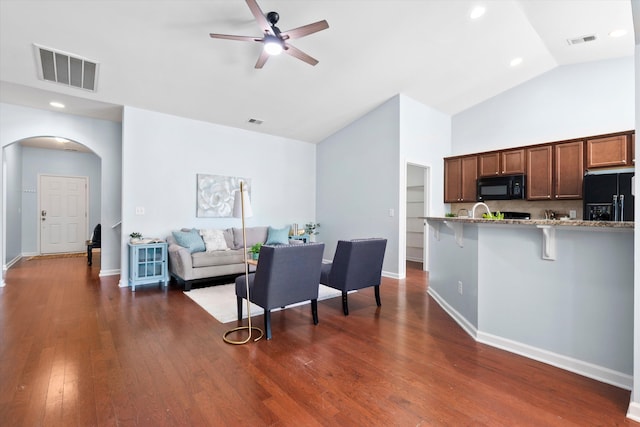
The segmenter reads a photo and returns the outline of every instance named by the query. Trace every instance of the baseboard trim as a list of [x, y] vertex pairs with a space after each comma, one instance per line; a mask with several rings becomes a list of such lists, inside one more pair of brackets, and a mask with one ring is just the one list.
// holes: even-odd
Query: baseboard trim
[[629, 375], [587, 362], [539, 348], [479, 331], [476, 341], [517, 354], [590, 378], [628, 390], [632, 390], [633, 377]]
[[18, 255], [15, 257], [6, 264], [4, 268], [5, 271], [9, 269], [10, 268], [24, 257], [24, 255]]
[[429, 287], [427, 293], [436, 300], [436, 301], [447, 314], [455, 320], [461, 327], [464, 330], [472, 337], [477, 341], [477, 328], [472, 324], [463, 316], [443, 299], [438, 293]]
[[640, 422], [640, 403], [636, 402], [630, 402], [626, 416], [630, 419], [635, 421]]
[[[605, 383], [628, 390], [632, 390], [633, 382], [633, 377], [629, 375], [600, 366], [525, 344], [480, 331], [470, 323], [435, 291], [429, 288], [428, 293], [472, 338], [478, 342], [507, 351], [581, 375]], [[640, 422], [640, 402], [634, 412]]]
[[110, 276], [119, 275], [120, 273], [120, 269], [113, 269], [111, 270], [100, 270], [99, 275], [99, 277], [103, 277]]

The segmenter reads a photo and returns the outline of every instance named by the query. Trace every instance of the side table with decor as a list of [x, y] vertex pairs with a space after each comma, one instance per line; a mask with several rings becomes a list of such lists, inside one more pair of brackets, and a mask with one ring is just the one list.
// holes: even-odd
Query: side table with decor
[[154, 283], [163, 283], [166, 288], [169, 281], [167, 255], [167, 242], [135, 243], [128, 243], [129, 251], [129, 284], [134, 292], [139, 285]]

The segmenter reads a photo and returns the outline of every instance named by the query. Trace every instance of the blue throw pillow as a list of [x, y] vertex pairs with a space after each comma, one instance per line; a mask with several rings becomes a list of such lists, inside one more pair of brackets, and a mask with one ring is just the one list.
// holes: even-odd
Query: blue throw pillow
[[269, 226], [267, 239], [266, 244], [269, 245], [288, 244], [289, 242], [288, 238], [289, 234], [289, 227], [285, 227], [281, 229], [276, 229]]
[[193, 229], [189, 231], [173, 231], [172, 233], [178, 245], [189, 249], [190, 253], [199, 252], [204, 252], [206, 248], [203, 240], [196, 229]]

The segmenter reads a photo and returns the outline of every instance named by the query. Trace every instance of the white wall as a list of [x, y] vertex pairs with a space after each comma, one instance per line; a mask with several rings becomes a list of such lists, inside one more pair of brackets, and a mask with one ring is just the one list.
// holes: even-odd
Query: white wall
[[[400, 190], [400, 218], [406, 218], [406, 177], [404, 173], [407, 169], [406, 164], [419, 165], [428, 168], [429, 176], [426, 182], [426, 200], [427, 216], [444, 216], [444, 210], [444, 163], [443, 158], [451, 153], [451, 117], [439, 111], [418, 102], [404, 95], [400, 95], [400, 169], [401, 173]], [[406, 244], [400, 241], [399, 265], [400, 277], [404, 277], [406, 273]], [[406, 236], [406, 222], [400, 222], [400, 237]], [[426, 239], [424, 251], [428, 254], [429, 248], [428, 238]], [[429, 230], [425, 227], [425, 232]]]
[[[327, 138], [318, 145], [317, 158], [317, 221], [321, 224], [319, 240], [325, 242], [325, 257], [332, 260], [338, 240], [347, 240], [355, 238], [382, 237], [388, 239], [383, 267], [383, 273], [391, 276], [399, 274], [399, 236], [400, 176], [404, 174], [404, 165], [401, 174], [399, 154], [399, 123], [400, 101], [397, 95], [364, 116]], [[395, 216], [388, 215], [391, 208]]]
[[[254, 216], [246, 221], [247, 226], [258, 225], [282, 226], [315, 221], [316, 179], [315, 145], [298, 141], [129, 107], [125, 107], [123, 120], [122, 215], [122, 264], [121, 285], [126, 285], [128, 274], [127, 247], [128, 235], [134, 231], [141, 232], [144, 236], [165, 238], [172, 231], [183, 227], [212, 228], [240, 227], [240, 220], [236, 218], [196, 218], [196, 177], [198, 173], [251, 178], [251, 199]], [[135, 207], [144, 207], [145, 215], [135, 215]]]
[[[59, 136], [73, 140], [90, 148], [101, 160], [103, 175], [101, 193], [101, 210], [100, 217], [103, 225], [101, 257], [101, 275], [118, 274], [120, 267], [119, 231], [110, 228], [120, 220], [120, 209], [121, 189], [120, 185], [121, 165], [121, 124], [117, 123], [60, 113], [0, 103], [0, 121], [2, 128], [0, 135], [0, 147], [2, 147], [2, 163], [5, 164], [7, 153], [6, 147], [24, 138], [35, 136]], [[0, 249], [0, 259], [5, 267], [7, 261], [5, 254], [5, 237], [7, 228], [15, 226], [6, 222], [9, 217], [5, 209], [12, 210], [16, 207], [5, 205], [5, 183], [0, 181], [2, 192], [0, 204], [3, 226], [0, 232], [0, 239], [3, 243]]]
[[589, 63], [561, 66], [477, 105], [454, 116], [452, 122], [452, 144], [453, 154], [463, 154], [563, 140], [578, 137], [635, 129], [634, 66], [634, 57], [628, 57]]

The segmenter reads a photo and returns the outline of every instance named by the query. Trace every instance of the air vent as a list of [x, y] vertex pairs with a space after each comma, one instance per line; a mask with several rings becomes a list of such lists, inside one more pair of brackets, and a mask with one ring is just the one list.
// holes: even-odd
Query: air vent
[[36, 45], [34, 45], [38, 67], [38, 77], [41, 79], [95, 92], [97, 85], [98, 64], [94, 61], [75, 55]]
[[571, 45], [579, 44], [584, 43], [595, 41], [597, 38], [595, 34], [594, 35], [590, 35], [576, 38], [572, 39], [567, 39], [568, 44]]
[[263, 122], [263, 120], [252, 118], [251, 117], [248, 121], [248, 123], [254, 124], [257, 125], [261, 125]]

